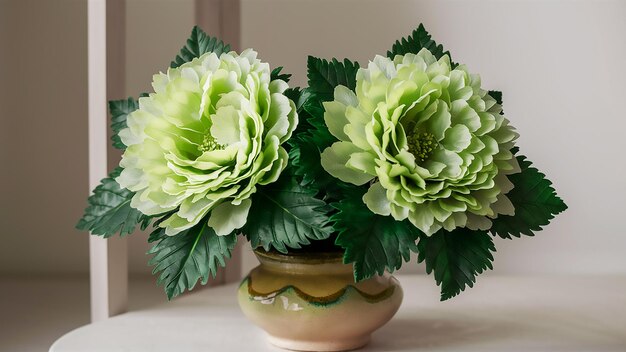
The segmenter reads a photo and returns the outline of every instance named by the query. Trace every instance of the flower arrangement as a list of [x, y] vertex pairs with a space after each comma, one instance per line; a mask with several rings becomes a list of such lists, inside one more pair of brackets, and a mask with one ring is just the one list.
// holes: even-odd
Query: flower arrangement
[[477, 275], [492, 267], [495, 237], [506, 238], [532, 236], [567, 207], [547, 180], [516, 147], [517, 133], [503, 114], [501, 92], [484, 90], [479, 76], [451, 60], [451, 56], [420, 26], [410, 36], [396, 42], [386, 56], [376, 56], [364, 67], [347, 59], [340, 61], [308, 57], [308, 88], [288, 88], [289, 75], [261, 61], [251, 48], [237, 54], [218, 39], [209, 37], [197, 27], [167, 71], [153, 76], [153, 91], [138, 98], [110, 102], [114, 146], [124, 151], [122, 161], [88, 198], [89, 205], [77, 227], [106, 238], [116, 234], [129, 235], [138, 226], [144, 229], [152, 225], [150, 259], [169, 299], [193, 288], [199, 280], [204, 285], [229, 258], [240, 233], [253, 247], [285, 253], [319, 250], [342, 250], [344, 263], [353, 265], [355, 282], [399, 269], [414, 252], [441, 288], [441, 300], [449, 299], [474, 284]]

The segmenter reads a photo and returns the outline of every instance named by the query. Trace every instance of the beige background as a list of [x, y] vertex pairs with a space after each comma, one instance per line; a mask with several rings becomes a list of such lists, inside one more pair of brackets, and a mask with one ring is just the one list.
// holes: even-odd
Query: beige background
[[75, 221], [84, 208], [88, 185], [87, 170], [87, 119], [86, 4], [82, 1], [36, 1], [32, 0], [14, 1], [0, 0], [0, 185], [1, 189], [0, 234], [0, 273], [75, 273], [88, 271], [87, 236], [73, 229]]
[[[350, 57], [365, 63], [377, 53], [384, 54], [394, 39], [409, 33], [421, 20], [438, 41], [451, 51], [455, 60], [468, 64], [471, 71], [481, 73], [485, 88], [504, 90], [505, 112], [521, 133], [520, 147], [553, 182], [571, 208], [535, 239], [525, 238], [513, 241], [497, 241], [496, 272], [514, 273], [626, 273], [626, 237], [622, 226], [626, 191], [624, 184], [626, 140], [623, 136], [626, 126], [623, 104], [626, 93], [626, 72], [622, 67], [626, 52], [626, 1], [498, 1], [242, 0], [242, 47], [255, 47], [264, 59], [293, 73], [295, 84], [304, 85], [306, 55]], [[83, 210], [87, 194], [86, 85], [86, 1], [76, 0], [0, 0], [0, 183], [2, 190], [0, 220], [0, 274], [86, 273], [88, 269], [87, 235], [72, 228]], [[188, 35], [194, 20], [192, 0], [127, 0], [127, 92], [131, 96], [147, 90], [153, 73], [165, 69]], [[147, 273], [145, 235], [137, 234], [130, 239], [130, 271], [134, 273]]]

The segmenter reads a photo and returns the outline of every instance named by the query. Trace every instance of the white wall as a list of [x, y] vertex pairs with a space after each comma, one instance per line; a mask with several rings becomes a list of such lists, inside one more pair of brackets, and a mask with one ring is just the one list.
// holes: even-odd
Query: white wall
[[471, 71], [482, 74], [484, 87], [504, 91], [504, 110], [521, 134], [519, 144], [522, 150], [554, 183], [570, 209], [534, 238], [525, 238], [512, 241], [497, 240], [496, 272], [533, 273], [626, 272], [626, 233], [623, 226], [626, 196], [626, 137], [626, 113], [623, 107], [626, 94], [624, 59], [626, 55], [626, 1], [522, 1], [466, 0], [462, 1], [368, 0], [242, 0], [242, 47], [255, 47], [264, 59], [276, 66], [281, 65], [294, 74], [294, 82], [302, 86], [306, 81], [305, 70], [307, 54], [323, 57], [353, 58], [364, 64], [377, 53], [384, 55], [395, 39], [408, 34], [421, 22], [452, 54], [455, 61], [467, 64]]

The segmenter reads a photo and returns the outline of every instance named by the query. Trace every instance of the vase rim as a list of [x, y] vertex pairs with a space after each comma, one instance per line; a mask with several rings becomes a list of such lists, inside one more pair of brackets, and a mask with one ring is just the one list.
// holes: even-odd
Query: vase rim
[[311, 264], [339, 263], [343, 263], [343, 252], [336, 251], [318, 252], [300, 252], [282, 253], [273, 250], [267, 251], [261, 248], [258, 248], [253, 250], [255, 254], [260, 260], [263, 259], [276, 262], [288, 263]]

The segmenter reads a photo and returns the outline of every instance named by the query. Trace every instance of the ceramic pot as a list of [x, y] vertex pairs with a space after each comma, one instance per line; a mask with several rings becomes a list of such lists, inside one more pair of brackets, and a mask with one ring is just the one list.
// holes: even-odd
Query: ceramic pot
[[260, 261], [260, 265], [251, 271], [241, 284], [238, 291], [239, 304], [244, 314], [254, 323], [267, 332], [270, 343], [282, 348], [301, 351], [344, 351], [359, 348], [368, 343], [371, 333], [389, 321], [399, 308], [403, 297], [403, 292], [397, 280], [389, 274], [372, 278], [362, 282], [354, 283], [352, 265], [342, 264], [342, 253], [307, 253], [286, 255], [258, 250], [254, 252]]

